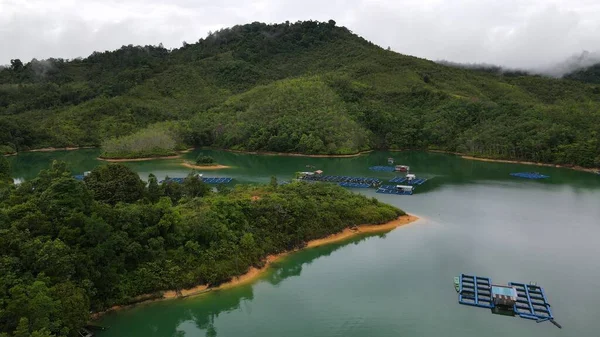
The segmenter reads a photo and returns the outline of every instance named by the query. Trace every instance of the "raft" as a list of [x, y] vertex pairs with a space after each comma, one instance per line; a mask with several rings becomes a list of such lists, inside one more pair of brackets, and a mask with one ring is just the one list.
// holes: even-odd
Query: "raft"
[[550, 177], [550, 176], [539, 174], [541, 173], [535, 172], [520, 172], [516, 173], [510, 173], [511, 176], [528, 179], [545, 179]]
[[514, 315], [526, 319], [535, 320], [537, 323], [549, 321], [561, 329], [563, 327], [555, 321], [544, 289], [533, 282], [529, 284], [518, 282], [509, 282], [507, 286], [501, 285], [493, 285], [490, 278], [473, 275], [461, 274], [458, 278], [458, 302], [464, 305], [492, 309], [492, 313], [500, 313]]

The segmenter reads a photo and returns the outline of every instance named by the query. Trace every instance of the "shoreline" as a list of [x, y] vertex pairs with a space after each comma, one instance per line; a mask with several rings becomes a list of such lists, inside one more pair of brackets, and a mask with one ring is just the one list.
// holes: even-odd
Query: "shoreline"
[[46, 152], [65, 151], [70, 151], [84, 149], [90, 149], [97, 148], [99, 147], [91, 146], [86, 146], [78, 147], [80, 146], [77, 146], [73, 147], [49, 147], [36, 149], [32, 149], [18, 152]]
[[373, 152], [375, 150], [367, 150], [352, 154], [307, 154], [297, 153], [289, 152], [291, 153], [282, 152], [260, 151], [249, 151], [226, 149], [222, 149], [206, 147], [205, 149], [210, 150], [226, 151], [227, 152], [247, 154], [261, 155], [282, 156], [302, 157], [319, 158], [348, 158], [361, 156], [361, 155]]
[[96, 159], [98, 160], [110, 162], [126, 162], [147, 161], [151, 160], [170, 159], [176, 159], [181, 157], [181, 154], [176, 154], [178, 155], [164, 156], [153, 157], [131, 158], [113, 158], [115, 159], [109, 158], [97, 157]]
[[575, 165], [571, 166], [556, 164], [543, 163], [526, 161], [511, 160], [499, 159], [483, 158], [466, 155], [461, 154], [457, 154], [463, 159], [487, 162], [492, 162], [505, 163], [518, 164], [547, 167], [562, 168], [570, 169], [583, 172], [596, 173], [600, 172], [600, 168], [587, 168]]
[[181, 165], [188, 168], [199, 170], [215, 170], [231, 168], [231, 166], [222, 165], [218, 164], [213, 164], [205, 166], [196, 165], [186, 162], [182, 162]]
[[143, 299], [136, 303], [125, 305], [114, 306], [104, 311], [92, 314], [90, 321], [96, 320], [104, 315], [112, 312], [135, 307], [136, 306], [153, 302], [191, 297], [201, 295], [211, 291], [228, 289], [249, 283], [257, 279], [263, 273], [268, 270], [271, 264], [290, 254], [306, 249], [313, 248], [346, 240], [360, 234], [371, 233], [384, 233], [419, 220], [419, 217], [410, 214], [406, 214], [384, 224], [374, 225], [365, 224], [352, 227], [347, 227], [338, 233], [332, 234], [326, 237], [309, 241], [305, 247], [295, 250], [267, 256], [263, 267], [259, 268], [251, 266], [244, 274], [235, 277], [231, 280], [216, 287], [210, 287], [205, 284], [187, 289], [183, 289], [178, 292], [174, 290], [163, 291], [161, 297], [151, 297], [152, 294], [141, 295], [136, 298]]

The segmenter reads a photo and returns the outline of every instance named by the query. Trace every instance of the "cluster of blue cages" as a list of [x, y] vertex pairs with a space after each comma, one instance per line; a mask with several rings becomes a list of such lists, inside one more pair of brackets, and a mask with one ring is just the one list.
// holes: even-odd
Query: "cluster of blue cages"
[[369, 188], [373, 186], [372, 184], [362, 183], [343, 182], [338, 183], [338, 185], [343, 187], [358, 188]]
[[386, 172], [393, 172], [395, 171], [395, 167], [393, 166], [373, 166], [368, 168], [373, 171]]
[[522, 178], [531, 179], [545, 179], [550, 177], [536, 172], [519, 172], [517, 173], [510, 173], [511, 176]]
[[311, 176], [306, 176], [302, 178], [302, 180], [311, 181], [333, 182], [342, 183], [348, 183], [369, 184], [376, 184], [380, 182], [380, 180], [376, 178], [355, 177], [347, 176], [331, 176], [309, 175]]
[[390, 182], [395, 183], [404, 183], [410, 185], [420, 185], [427, 181], [427, 179], [425, 178], [419, 178], [409, 179], [405, 177], [397, 177], [390, 180]]
[[[544, 290], [541, 286], [516, 282], [509, 282], [508, 285], [517, 289], [517, 300], [513, 307], [513, 312], [517, 315], [522, 318], [534, 320], [538, 322], [553, 320], [554, 318]], [[460, 304], [483, 308], [494, 309], [495, 305], [492, 297], [493, 295], [491, 291], [492, 285], [491, 279], [487, 277], [481, 277], [473, 275], [461, 274], [459, 280], [459, 288], [458, 301]]]
[[[220, 177], [204, 177], [200, 179], [205, 183], [210, 184], [225, 184], [230, 183], [233, 179], [234, 178]], [[161, 183], [165, 182], [178, 183], [183, 183], [185, 179], [186, 178], [169, 178], [167, 179], [159, 182]]]
[[412, 195], [413, 191], [412, 190], [406, 191], [408, 190], [400, 190], [394, 185], [383, 185], [377, 189], [376, 193], [388, 194], [403, 195]]

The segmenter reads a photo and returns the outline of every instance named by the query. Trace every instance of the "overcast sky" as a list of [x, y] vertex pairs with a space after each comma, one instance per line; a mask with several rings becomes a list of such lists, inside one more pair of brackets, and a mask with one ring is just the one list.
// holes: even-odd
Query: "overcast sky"
[[113, 50], [128, 44], [138, 45], [163, 43], [168, 48], [178, 47], [185, 41], [191, 43], [206, 35], [208, 31], [254, 21], [271, 23], [312, 19], [322, 21], [331, 19], [373, 42], [384, 47], [390, 46], [395, 51], [434, 60], [447, 60], [466, 63], [488, 63], [514, 67], [528, 68], [555, 63], [586, 50], [596, 53], [600, 48], [600, 0], [321, 0], [169, 0], [0, 0], [0, 64], [8, 64], [13, 57], [27, 62], [32, 58], [42, 59], [52, 57], [71, 58], [88, 56], [93, 51]]

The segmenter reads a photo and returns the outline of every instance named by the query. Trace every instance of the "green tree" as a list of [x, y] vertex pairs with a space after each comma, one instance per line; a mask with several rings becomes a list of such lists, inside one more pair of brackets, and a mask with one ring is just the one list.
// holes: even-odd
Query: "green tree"
[[145, 184], [136, 173], [123, 164], [108, 164], [97, 168], [90, 173], [84, 180], [86, 185], [90, 188], [96, 200], [108, 203], [113, 205], [119, 202], [123, 202], [130, 203], [142, 199], [145, 189]]
[[8, 181], [12, 182], [11, 171], [10, 163], [7, 159], [7, 158], [1, 155], [0, 156], [0, 181]]
[[192, 198], [197, 197], [201, 197], [206, 195], [210, 192], [210, 188], [207, 184], [203, 182], [199, 175], [198, 176], [195, 172], [191, 172], [185, 179], [183, 184], [183, 188], [185, 195]]
[[148, 178], [148, 197], [150, 201], [150, 202], [155, 203], [158, 201], [161, 195], [160, 188], [157, 179], [155, 175], [151, 173]]

